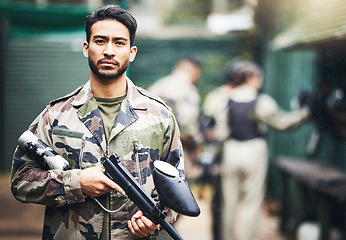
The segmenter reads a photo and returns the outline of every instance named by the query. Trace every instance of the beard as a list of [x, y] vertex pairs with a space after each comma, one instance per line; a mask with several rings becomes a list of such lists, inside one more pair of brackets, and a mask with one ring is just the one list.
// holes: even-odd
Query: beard
[[103, 59], [98, 60], [97, 64], [96, 64], [92, 61], [90, 57], [88, 59], [89, 66], [92, 72], [101, 80], [107, 81], [113, 79], [115, 80], [116, 79], [125, 73], [129, 65], [129, 59], [126, 60], [123, 65], [119, 65], [121, 64], [117, 61], [113, 60], [114, 61], [117, 63], [118, 69], [119, 70], [115, 70], [112, 68], [99, 68], [98, 66], [101, 62]]

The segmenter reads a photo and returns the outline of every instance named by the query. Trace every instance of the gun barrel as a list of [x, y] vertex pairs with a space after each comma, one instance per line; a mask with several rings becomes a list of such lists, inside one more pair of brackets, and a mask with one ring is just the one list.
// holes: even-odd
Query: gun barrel
[[107, 175], [111, 177], [113, 181], [115, 181], [126, 193], [129, 198], [140, 208], [143, 213], [147, 216], [151, 214], [153, 208], [155, 208], [156, 203], [145, 191], [121, 163], [117, 155], [113, 154], [110, 158], [105, 158], [102, 160], [107, 172]]
[[111, 176], [112, 180], [116, 182], [126, 193], [127, 195], [143, 213], [144, 215], [156, 224], [160, 224], [161, 227], [175, 240], [184, 240], [175, 229], [165, 220], [166, 214], [159, 209], [158, 205], [136, 180], [134, 178], [121, 163], [118, 156], [114, 154], [109, 158], [103, 158], [103, 164], [107, 171], [108, 176]]
[[164, 220], [160, 222], [160, 226], [175, 240], [184, 240], [180, 235], [173, 227], [172, 225], [165, 220], [163, 219]]

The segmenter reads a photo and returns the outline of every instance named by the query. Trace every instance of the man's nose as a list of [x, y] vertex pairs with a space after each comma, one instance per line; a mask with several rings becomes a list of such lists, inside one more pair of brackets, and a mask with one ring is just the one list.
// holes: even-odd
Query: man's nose
[[104, 54], [110, 56], [114, 56], [116, 52], [115, 51], [114, 45], [110, 42], [109, 43], [108, 42], [104, 51]]

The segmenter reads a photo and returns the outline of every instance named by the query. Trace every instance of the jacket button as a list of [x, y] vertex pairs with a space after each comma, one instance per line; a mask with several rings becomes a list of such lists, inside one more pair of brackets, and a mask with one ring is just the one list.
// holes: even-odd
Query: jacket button
[[100, 208], [95, 208], [94, 210], [94, 214], [99, 214], [100, 212]]
[[73, 198], [74, 201], [77, 201], [78, 199], [77, 195], [76, 197], [75, 195]]

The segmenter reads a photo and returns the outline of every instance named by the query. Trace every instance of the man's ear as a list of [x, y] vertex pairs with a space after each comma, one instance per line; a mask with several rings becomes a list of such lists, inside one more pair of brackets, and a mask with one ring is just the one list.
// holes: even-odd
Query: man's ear
[[136, 56], [137, 51], [137, 47], [136, 46], [132, 46], [130, 52], [130, 59], [129, 57], [130, 62], [133, 62]]
[[88, 42], [85, 41], [83, 44], [83, 54], [87, 59], [89, 55], [88, 49], [89, 51], [89, 46]]

